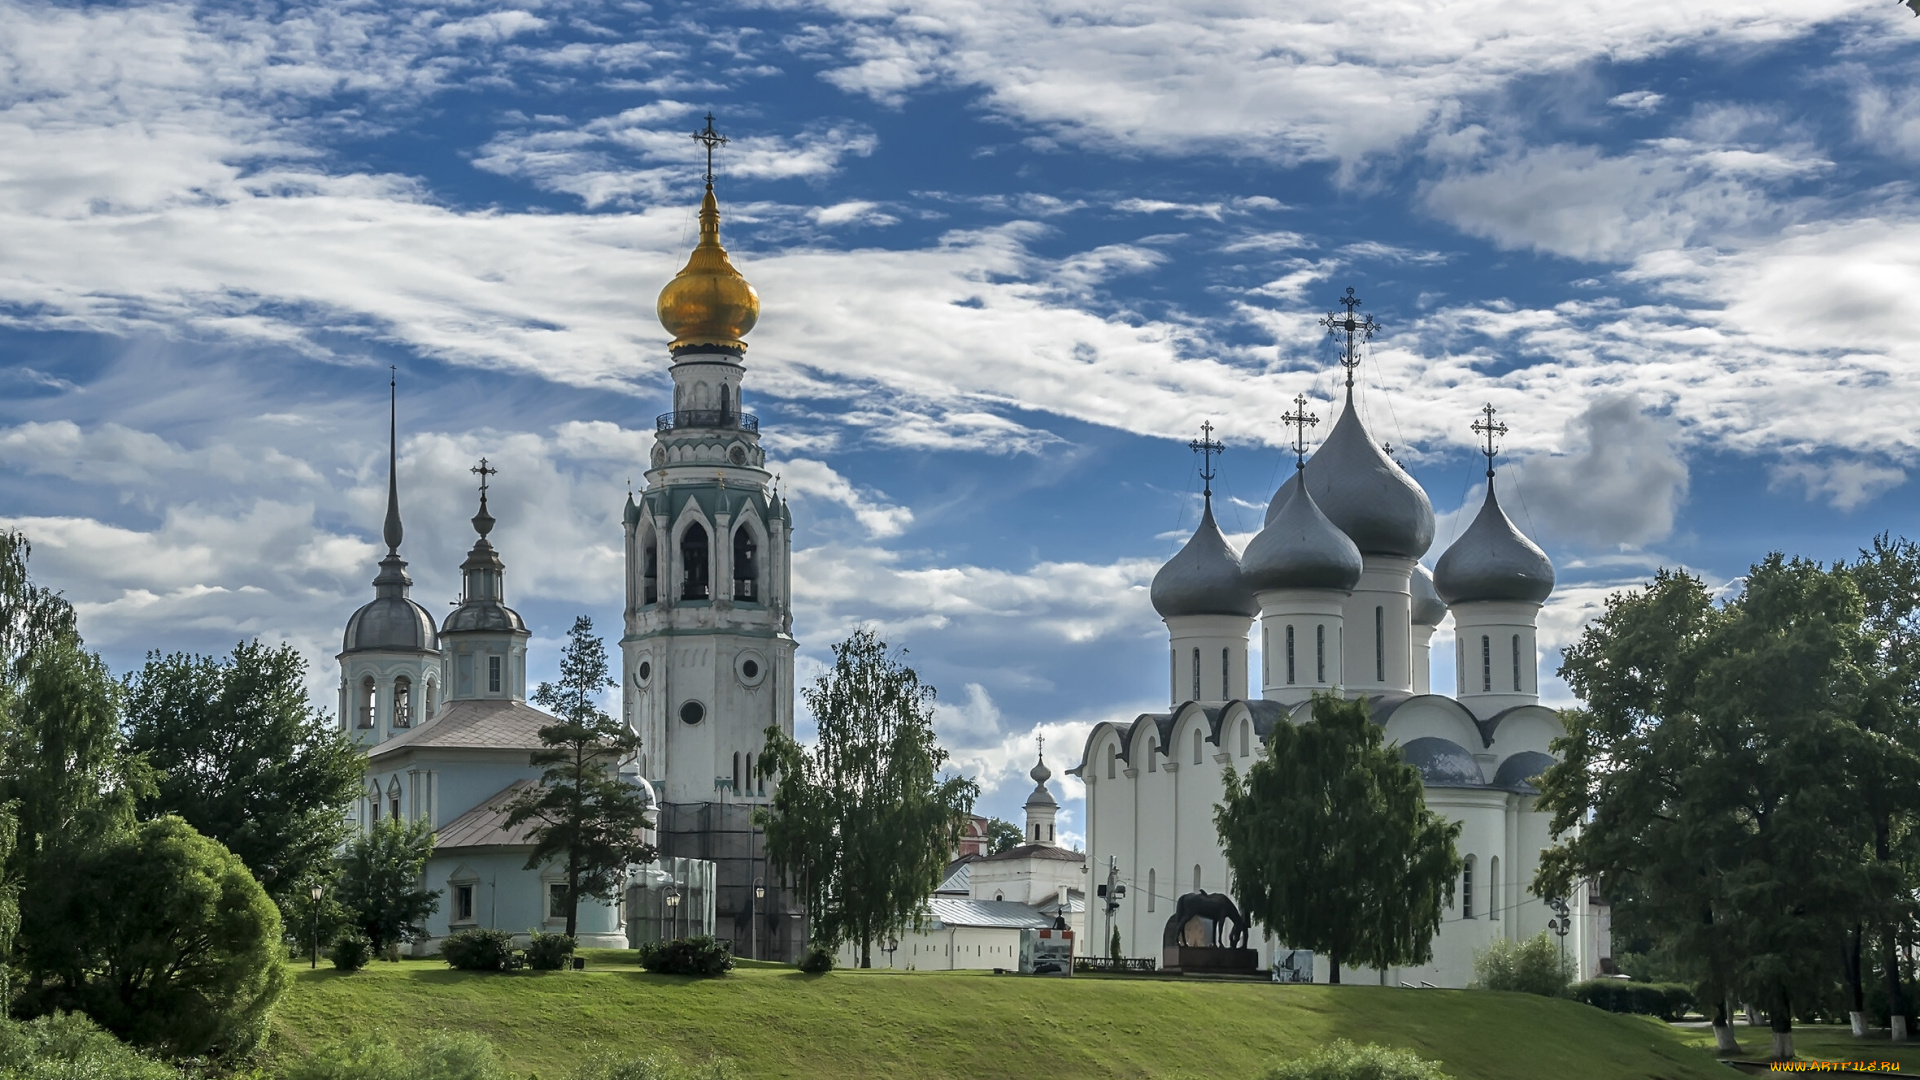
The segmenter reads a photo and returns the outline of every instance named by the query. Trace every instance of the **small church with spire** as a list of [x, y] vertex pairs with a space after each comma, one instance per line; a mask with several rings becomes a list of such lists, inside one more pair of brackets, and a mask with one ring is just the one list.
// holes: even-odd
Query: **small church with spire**
[[[1281, 419], [1291, 428], [1296, 467], [1266, 508], [1263, 528], [1237, 553], [1222, 533], [1211, 510], [1212, 458], [1223, 449], [1208, 427], [1191, 448], [1202, 455], [1203, 505], [1198, 529], [1154, 577], [1149, 596], [1169, 635], [1169, 709], [1092, 728], [1074, 773], [1085, 782], [1087, 848], [1095, 866], [1117, 866], [1126, 901], [1089, 909], [1080, 928], [1084, 939], [1105, 942], [1116, 930], [1127, 957], [1159, 957], [1168, 919], [1182, 894], [1235, 891], [1213, 822], [1228, 766], [1244, 773], [1278, 725], [1306, 722], [1316, 692], [1366, 699], [1385, 737], [1422, 776], [1427, 807], [1463, 825], [1457, 847], [1466, 865], [1426, 966], [1346, 973], [1343, 980], [1462, 988], [1473, 979], [1472, 955], [1497, 940], [1519, 941], [1549, 928], [1561, 933], [1583, 979], [1598, 973], [1608, 952], [1603, 901], [1584, 885], [1569, 897], [1538, 897], [1530, 891], [1540, 852], [1549, 844], [1549, 814], [1536, 808], [1534, 779], [1554, 761], [1550, 744], [1565, 732], [1556, 712], [1539, 704], [1537, 619], [1555, 584], [1551, 562], [1503, 513], [1495, 491], [1496, 438], [1506, 432], [1489, 405], [1470, 428], [1485, 440], [1488, 491], [1477, 517], [1428, 570], [1420, 561], [1434, 542], [1435, 516], [1425, 491], [1371, 435], [1354, 402], [1354, 372], [1377, 326], [1349, 288], [1342, 311], [1322, 321], [1341, 344], [1347, 394], [1339, 418], [1311, 455], [1307, 431], [1318, 424], [1303, 395]], [[1456, 685], [1450, 697], [1430, 686], [1429, 644], [1449, 614], [1453, 621]], [[1255, 941], [1267, 966], [1289, 954], [1288, 942]], [[1313, 977], [1327, 980], [1324, 960]]]

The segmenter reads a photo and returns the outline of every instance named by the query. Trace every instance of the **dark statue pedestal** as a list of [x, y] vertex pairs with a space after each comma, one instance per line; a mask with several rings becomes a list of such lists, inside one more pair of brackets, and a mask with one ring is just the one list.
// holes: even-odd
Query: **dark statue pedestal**
[[1162, 971], [1174, 974], [1256, 975], [1258, 971], [1259, 957], [1255, 949], [1174, 945], [1163, 947]]

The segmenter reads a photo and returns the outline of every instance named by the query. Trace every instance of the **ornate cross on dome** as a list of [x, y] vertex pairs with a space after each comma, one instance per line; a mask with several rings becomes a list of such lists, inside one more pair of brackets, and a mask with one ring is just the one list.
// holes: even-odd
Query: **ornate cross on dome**
[[703, 130], [692, 134], [693, 139], [704, 144], [706, 151], [706, 163], [705, 182], [708, 188], [712, 187], [715, 176], [713, 169], [713, 154], [715, 149], [729, 142], [729, 138], [718, 133], [713, 126], [714, 116], [709, 112], [706, 116], [706, 125]]
[[1490, 480], [1494, 475], [1493, 461], [1499, 450], [1495, 442], [1496, 436], [1504, 436], [1509, 430], [1507, 426], [1494, 419], [1496, 410], [1489, 402], [1483, 409], [1484, 420], [1476, 420], [1470, 427], [1477, 434], [1484, 435], [1486, 444], [1483, 452], [1488, 462], [1487, 475]]
[[487, 493], [489, 477], [498, 473], [497, 469], [490, 467], [488, 460], [483, 456], [477, 466], [470, 469], [470, 473], [481, 476], [479, 487], [482, 502], [484, 503]]
[[1037, 749], [1037, 756], [1043, 758], [1044, 754], [1044, 735], [1036, 735]]
[[1359, 347], [1367, 342], [1381, 326], [1370, 316], [1356, 317], [1355, 309], [1363, 303], [1349, 286], [1339, 301], [1346, 309], [1344, 313], [1330, 313], [1319, 323], [1328, 328], [1330, 336], [1345, 335], [1340, 361], [1346, 372], [1346, 386], [1350, 391], [1354, 384], [1354, 372], [1360, 362]]
[[1296, 469], [1304, 469], [1305, 433], [1308, 426], [1317, 426], [1318, 417], [1307, 411], [1308, 400], [1302, 395], [1297, 395], [1294, 401], [1296, 411], [1282, 415], [1283, 422], [1295, 428], [1294, 445], [1296, 452]]
[[1211, 482], [1216, 474], [1211, 462], [1213, 455], [1224, 453], [1225, 445], [1210, 438], [1213, 430], [1210, 421], [1204, 421], [1202, 428], [1202, 438], [1189, 443], [1189, 449], [1202, 455], [1203, 463], [1200, 475], [1203, 480], [1203, 496], [1210, 504]]

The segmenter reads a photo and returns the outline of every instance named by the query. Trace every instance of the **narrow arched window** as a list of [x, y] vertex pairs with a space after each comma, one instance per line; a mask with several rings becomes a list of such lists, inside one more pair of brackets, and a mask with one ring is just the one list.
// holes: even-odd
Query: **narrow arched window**
[[1230, 689], [1231, 673], [1230, 648], [1223, 648], [1221, 657], [1222, 663], [1222, 700], [1229, 700], [1232, 696]]
[[368, 796], [371, 812], [371, 819], [376, 824], [381, 820], [382, 806], [382, 796], [380, 787], [376, 779], [372, 784]]
[[1147, 740], [1147, 747], [1148, 769], [1150, 773], [1157, 772], [1157, 742], [1153, 737], [1149, 736]]
[[696, 522], [689, 525], [682, 534], [680, 545], [682, 592], [682, 600], [709, 600], [709, 547], [707, 531], [700, 523]]
[[1320, 684], [1326, 684], [1325, 646], [1326, 642], [1325, 628], [1324, 624], [1316, 624], [1316, 682]]
[[396, 777], [390, 780], [387, 793], [390, 816], [397, 821], [402, 818], [401, 803], [401, 790]]
[[1239, 756], [1244, 757], [1249, 756], [1251, 739], [1251, 723], [1247, 720], [1242, 720], [1239, 726]]
[[1107, 761], [1106, 778], [1111, 780], [1116, 778], [1117, 747], [1109, 746], [1107, 753]]
[[1201, 657], [1199, 648], [1195, 647], [1192, 651], [1192, 700], [1200, 700], [1202, 696], [1200, 667], [1201, 669]]
[[1513, 691], [1518, 692], [1522, 691], [1521, 654], [1521, 644], [1519, 635], [1512, 635], [1512, 671]]
[[1293, 686], [1296, 682], [1295, 643], [1295, 627], [1290, 624], [1285, 627], [1285, 661], [1286, 683]]
[[757, 581], [757, 544], [748, 529], [744, 526], [735, 530], [733, 544], [733, 598], [737, 601], [754, 601], [758, 599], [756, 587]]
[[1270, 630], [1263, 625], [1262, 632], [1262, 657], [1263, 661], [1262, 680], [1262, 688], [1271, 684], [1271, 663]]
[[411, 680], [404, 675], [395, 679], [393, 694], [394, 715], [393, 722], [396, 728], [410, 727], [413, 721], [412, 706], [412, 689]]
[[1169, 658], [1170, 684], [1170, 693], [1176, 692], [1179, 685], [1179, 680], [1177, 670], [1177, 650], [1170, 649]]
[[425, 689], [423, 719], [431, 719], [435, 713], [437, 704], [436, 697], [436, 682], [429, 677]]
[[1196, 729], [1193, 733], [1193, 764], [1198, 765], [1203, 764], [1203, 733]]
[[1383, 606], [1375, 606], [1376, 680], [1382, 683], [1386, 682], [1385, 663], [1385, 635], [1384, 612]]
[[1054, 825], [1050, 824], [1047, 827], [1047, 841], [1050, 843], [1054, 841]]
[[1489, 918], [1498, 920], [1500, 913], [1502, 881], [1500, 875], [1500, 861], [1498, 856], [1490, 857], [1489, 874], [1489, 887], [1490, 891], [1489, 906]]
[[377, 694], [376, 684], [370, 676], [362, 682], [358, 716], [358, 726], [362, 728], [373, 728], [376, 722]]
[[1475, 857], [1469, 854], [1464, 861], [1461, 884], [1461, 910], [1463, 919], [1474, 919], [1473, 896], [1473, 877], [1475, 865]]
[[659, 595], [658, 584], [658, 545], [656, 535], [649, 529], [643, 542], [642, 555], [643, 574], [642, 579], [642, 604], [647, 605], [657, 604]]
[[1195, 864], [1193, 868], [1193, 887], [1192, 891], [1197, 892], [1201, 891], [1202, 884], [1201, 865]]
[[719, 408], [723, 418], [729, 416], [732, 411], [731, 386], [723, 382], [719, 388]]
[[1151, 913], [1156, 910], [1157, 892], [1156, 881], [1157, 873], [1156, 869], [1150, 868], [1148, 878], [1147, 910]]
[[1481, 646], [1482, 687], [1485, 692], [1491, 692], [1491, 663], [1490, 636], [1482, 635]]
[[745, 766], [744, 773], [745, 789], [750, 795], [756, 786], [753, 757], [753, 752], [747, 752], [745, 756]]
[[741, 792], [741, 756], [739, 752], [734, 752], [732, 762], [733, 771], [732, 784], [732, 790], [736, 793]]

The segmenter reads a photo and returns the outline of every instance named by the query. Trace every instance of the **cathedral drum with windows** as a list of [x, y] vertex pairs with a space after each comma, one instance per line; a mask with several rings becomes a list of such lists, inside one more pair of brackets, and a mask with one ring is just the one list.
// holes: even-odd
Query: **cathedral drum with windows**
[[[1367, 698], [1385, 736], [1422, 775], [1428, 807], [1463, 826], [1457, 845], [1466, 866], [1426, 966], [1346, 974], [1347, 981], [1461, 987], [1473, 980], [1472, 955], [1498, 939], [1519, 940], [1549, 929], [1561, 933], [1582, 978], [1598, 973], [1610, 951], [1603, 902], [1586, 885], [1564, 898], [1537, 898], [1529, 889], [1541, 850], [1550, 843], [1547, 814], [1536, 809], [1534, 780], [1553, 761], [1550, 742], [1564, 731], [1556, 713], [1538, 703], [1537, 615], [1554, 586], [1548, 558], [1505, 517], [1494, 490], [1492, 409], [1473, 429], [1487, 435], [1488, 489], [1477, 517], [1429, 571], [1418, 562], [1434, 540], [1434, 514], [1425, 492], [1371, 436], [1354, 405], [1352, 373], [1370, 329], [1349, 310], [1327, 322], [1346, 337], [1347, 394], [1343, 412], [1316, 453], [1306, 458], [1306, 399], [1295, 399], [1297, 469], [1272, 498], [1262, 530], [1237, 555], [1214, 522], [1208, 485], [1200, 527], [1152, 582], [1151, 600], [1169, 630], [1170, 711], [1094, 726], [1075, 772], [1086, 783], [1087, 849], [1094, 867], [1116, 858], [1129, 895], [1112, 915], [1091, 904], [1082, 931], [1101, 943], [1115, 926], [1128, 957], [1156, 957], [1174, 900], [1189, 891], [1234, 892], [1212, 818], [1228, 764], [1244, 773], [1277, 724], [1306, 722], [1315, 691]], [[1430, 692], [1428, 642], [1449, 613], [1454, 623], [1458, 685], [1453, 697]], [[1255, 941], [1269, 965], [1288, 943]], [[1258, 622], [1258, 671], [1249, 669], [1249, 638]], [[1219, 448], [1208, 436], [1193, 445], [1209, 455]]]

